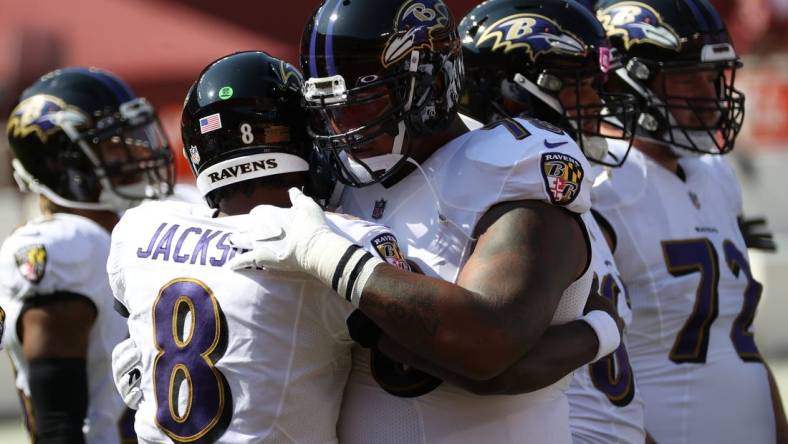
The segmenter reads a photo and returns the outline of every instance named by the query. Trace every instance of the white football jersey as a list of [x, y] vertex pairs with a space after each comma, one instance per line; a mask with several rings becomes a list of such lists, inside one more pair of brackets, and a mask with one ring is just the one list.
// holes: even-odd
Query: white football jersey
[[90, 335], [87, 355], [88, 409], [83, 430], [87, 443], [120, 443], [122, 438], [119, 429], [119, 422], [125, 407], [113, 384], [111, 369], [111, 353], [115, 345], [127, 336], [125, 320], [113, 310], [113, 299], [107, 276], [104, 271], [110, 246], [110, 235], [106, 230], [87, 218], [68, 214], [58, 213], [50, 217], [42, 217], [29, 222], [15, 231], [3, 244], [0, 254], [0, 304], [6, 312], [6, 326], [2, 341], [11, 358], [15, 371], [16, 384], [25, 410], [25, 420], [28, 430], [34, 430], [35, 421], [30, 404], [29, 369], [17, 331], [20, 316], [28, 306], [59, 292], [74, 293], [88, 298], [97, 308], [97, 316]]
[[687, 157], [679, 160], [685, 179], [662, 167], [634, 148], [627, 162], [594, 188], [594, 206], [611, 224], [617, 237], [616, 262], [631, 299], [633, 316], [626, 339], [629, 355], [646, 407], [646, 429], [659, 443], [775, 443], [775, 426], [767, 374], [754, 341], [751, 326], [762, 288], [751, 275], [747, 252], [737, 221], [741, 208], [741, 195], [736, 177], [726, 159], [720, 156]]
[[[473, 247], [475, 225], [494, 204], [517, 200], [538, 200], [561, 206], [589, 218], [590, 190], [589, 166], [576, 144], [564, 133], [541, 122], [517, 119], [502, 121], [497, 125], [466, 133], [438, 150], [421, 167], [388, 189], [379, 184], [362, 188], [345, 189], [343, 211], [385, 224], [402, 240], [404, 254], [425, 274], [455, 282]], [[428, 444], [492, 442], [499, 443], [521, 443], [526, 439], [545, 444], [570, 442], [567, 401], [564, 392], [571, 376], [537, 392], [513, 396], [477, 396], [448, 383], [435, 386], [379, 367], [371, 368], [370, 351], [354, 349], [354, 364], [345, 394], [339, 430], [340, 439], [344, 444], [379, 443], [421, 443]], [[592, 284], [591, 268], [566, 290], [553, 319], [554, 324], [564, 323], [580, 317]], [[407, 393], [408, 397], [390, 396], [381, 386], [392, 392]]]
[[[570, 407], [570, 426], [574, 444], [640, 444], [645, 441], [644, 422], [644, 407], [628, 357], [625, 342], [614, 353], [592, 364], [587, 365], [576, 370], [567, 393]], [[601, 229], [595, 220], [587, 220], [586, 224], [592, 244], [594, 254], [592, 266], [600, 294], [613, 302], [626, 325], [631, 322], [631, 312], [626, 288], [622, 282], [611, 251]]]
[[[139, 438], [147, 442], [189, 442], [198, 439], [219, 443], [334, 443], [342, 392], [351, 365], [350, 348], [352, 344], [345, 322], [353, 307], [318, 281], [304, 274], [251, 270], [238, 273], [223, 265], [237, 253], [227, 241], [232, 232], [251, 230], [260, 222], [248, 215], [212, 218], [213, 211], [204, 205], [170, 202], [149, 202], [127, 212], [114, 231], [108, 269], [115, 296], [128, 312], [130, 334], [142, 356], [142, 399], [134, 425]], [[374, 245], [391, 244], [393, 237], [382, 227], [336, 215], [329, 215], [329, 221], [352, 241], [375, 253]]]

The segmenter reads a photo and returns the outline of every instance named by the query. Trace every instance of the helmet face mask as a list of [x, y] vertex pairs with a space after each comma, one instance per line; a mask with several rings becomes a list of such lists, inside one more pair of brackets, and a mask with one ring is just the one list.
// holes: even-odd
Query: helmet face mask
[[174, 166], [169, 145], [153, 108], [144, 98], [137, 98], [120, 79], [106, 72], [94, 69], [69, 68], [49, 73], [27, 90], [10, 116], [7, 135], [16, 157], [12, 162], [15, 178], [21, 189], [41, 194], [60, 207], [93, 210], [123, 210], [144, 199], [157, 199], [171, 194], [174, 180]]
[[[641, 122], [641, 136], [672, 145], [680, 156], [691, 153], [706, 154], [725, 154], [731, 151], [744, 120], [744, 94], [735, 87], [736, 70], [742, 66], [738, 59], [717, 62], [697, 63], [678, 62], [663, 63], [635, 58], [630, 64], [643, 73], [644, 66], [650, 74], [648, 78], [638, 82], [646, 103], [646, 117]], [[636, 82], [633, 69], [627, 70], [628, 83]]]
[[75, 130], [80, 134], [74, 142], [95, 165], [101, 165], [98, 176], [103, 188], [129, 201], [136, 201], [152, 198], [160, 198], [171, 194], [174, 177], [174, 167], [168, 141], [150, 104], [143, 98], [121, 104], [118, 113], [100, 118], [95, 127], [81, 133], [77, 128], [66, 130], [67, 135]]
[[[310, 115], [309, 131], [317, 146], [329, 160], [338, 180], [350, 186], [366, 186], [385, 180], [393, 175], [408, 161], [410, 140], [445, 129], [455, 116], [463, 74], [460, 46], [451, 16], [442, 0], [382, 0], [378, 2], [348, 2], [341, 0], [325, 0], [315, 12], [303, 34], [301, 58], [303, 71], [311, 76], [305, 83], [303, 92], [305, 105]], [[329, 20], [326, 11], [333, 11], [330, 17], [340, 17]]]
[[523, 90], [524, 94], [530, 95], [530, 106], [527, 105], [515, 115], [532, 115], [559, 127], [575, 139], [589, 160], [605, 166], [620, 167], [626, 159], [629, 150], [616, 154], [607, 150], [607, 139], [621, 140], [629, 144], [633, 141], [635, 126], [635, 119], [638, 113], [637, 102], [632, 95], [611, 93], [605, 90], [606, 72], [598, 69], [584, 70], [560, 69], [545, 69], [537, 77], [536, 83], [519, 73], [515, 74], [513, 83]]
[[488, 124], [498, 119], [520, 116], [533, 117], [559, 127], [575, 139], [587, 157], [596, 163], [611, 166], [621, 166], [630, 150], [608, 153], [606, 139], [621, 139], [631, 147], [638, 110], [636, 98], [630, 94], [613, 94], [604, 89], [607, 78], [620, 62], [611, 48], [601, 26], [590, 12], [578, 4], [564, 1], [540, 2], [529, 0], [490, 0], [479, 5], [464, 18], [460, 25], [468, 76], [462, 107], [463, 112]]
[[614, 78], [617, 89], [635, 94], [641, 103], [643, 111], [639, 118], [637, 132], [639, 138], [666, 146], [677, 156], [705, 154], [725, 154], [732, 150], [744, 119], [744, 95], [735, 88], [735, 72], [741, 65], [720, 15], [707, 0], [687, 0], [680, 2], [668, 0], [601, 0], [597, 5], [597, 16], [602, 23], [611, 41], [626, 59], [623, 67], [616, 70]]
[[[359, 78], [370, 82], [349, 90], [345, 89], [344, 79], [339, 75], [331, 79], [310, 79], [305, 83], [304, 94], [306, 106], [310, 115], [308, 130], [318, 148], [328, 153], [332, 167], [335, 171], [339, 180], [348, 185], [358, 187], [370, 185], [384, 179], [385, 172], [396, 170], [395, 165], [406, 160], [401, 150], [406, 129], [404, 122], [407, 112], [411, 110], [413, 92], [416, 79], [412, 73], [406, 72], [380, 81], [374, 75]], [[362, 159], [366, 154], [373, 153], [372, 157], [389, 159], [381, 168], [370, 165]], [[325, 91], [321, 94], [315, 94], [311, 91], [320, 91], [316, 86], [329, 80], [335, 81], [341, 79], [331, 92]]]
[[347, 90], [343, 77], [338, 75], [331, 80], [339, 82], [341, 86], [335, 86], [332, 94], [313, 94], [315, 85], [319, 85], [324, 79], [308, 79], [304, 86], [305, 106], [310, 115], [309, 128], [310, 134], [319, 146], [328, 148], [339, 147], [345, 148], [352, 152], [354, 148], [366, 145], [382, 135], [396, 136], [397, 122], [401, 121], [408, 106], [407, 97], [409, 90], [407, 82], [409, 76], [402, 75], [383, 81], [373, 81], [368, 84]]

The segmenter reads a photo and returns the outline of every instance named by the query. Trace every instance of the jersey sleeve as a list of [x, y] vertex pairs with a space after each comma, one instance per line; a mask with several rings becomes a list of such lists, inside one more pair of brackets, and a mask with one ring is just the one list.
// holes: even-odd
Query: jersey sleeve
[[113, 230], [111, 237], [111, 241], [110, 250], [106, 266], [110, 286], [113, 296], [115, 310], [124, 316], [128, 316], [128, 306], [125, 299], [125, 283], [122, 264], [124, 238], [129, 219], [133, 217], [133, 213], [127, 212]]
[[590, 207], [590, 196], [592, 181], [590, 166], [577, 145], [566, 133], [543, 122], [521, 119], [507, 119], [474, 131], [464, 139], [463, 146], [451, 153], [441, 168], [444, 172], [440, 175], [438, 186], [442, 193], [442, 197], [451, 207], [484, 211], [500, 202], [523, 200], [536, 200], [563, 207], [577, 213], [585, 213]]

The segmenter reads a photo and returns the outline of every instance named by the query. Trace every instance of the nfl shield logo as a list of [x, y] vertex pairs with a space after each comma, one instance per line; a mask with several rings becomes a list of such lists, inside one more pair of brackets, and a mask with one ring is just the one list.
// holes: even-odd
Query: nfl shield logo
[[386, 201], [383, 199], [375, 201], [375, 202], [371, 217], [376, 220], [382, 218], [386, 205]]
[[201, 159], [199, 153], [199, 152], [196, 146], [192, 145], [189, 150], [190, 154], [190, 158], [191, 160], [195, 165], [199, 163]]
[[697, 194], [691, 191], [688, 192], [689, 196], [692, 203], [695, 208], [699, 210], [701, 209], [701, 203], [699, 198]]

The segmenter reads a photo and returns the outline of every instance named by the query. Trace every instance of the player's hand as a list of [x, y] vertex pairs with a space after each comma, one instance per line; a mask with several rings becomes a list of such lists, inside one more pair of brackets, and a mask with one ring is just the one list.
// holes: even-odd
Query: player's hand
[[292, 207], [289, 211], [291, 215], [286, 226], [272, 225], [272, 221], [279, 221], [282, 217], [270, 217], [271, 212], [283, 211], [279, 208], [265, 205], [254, 208], [250, 213], [260, 225], [259, 230], [231, 234], [230, 241], [234, 248], [246, 249], [251, 251], [238, 255], [228, 262], [228, 266], [236, 270], [253, 267], [287, 271], [299, 271], [310, 272], [314, 264], [313, 257], [320, 253], [313, 248], [320, 237], [328, 235], [336, 236], [328, 225], [322, 208], [296, 188], [291, 188], [289, 191]]
[[[321, 207], [294, 187], [289, 190], [292, 207], [289, 211], [290, 217], [283, 218], [272, 212], [283, 211], [281, 208], [266, 206], [257, 207], [250, 213], [260, 226], [260, 232], [255, 231], [238, 233], [230, 236], [230, 243], [236, 248], [251, 250], [234, 257], [227, 265], [233, 269], [238, 270], [253, 267], [285, 271], [294, 271], [303, 272], [311, 275], [330, 287], [339, 295], [358, 307], [363, 290], [375, 267], [386, 263], [332, 230]], [[275, 226], [283, 220], [287, 226]]]
[[619, 316], [616, 308], [612, 302], [608, 299], [595, 292], [591, 292], [587, 300], [584, 310], [584, 315], [594, 310], [600, 310], [605, 312], [615, 320], [619, 330], [619, 332], [623, 338], [623, 333], [625, 326], [623, 319]]
[[140, 353], [132, 339], [128, 338], [114, 347], [112, 354], [112, 372], [115, 385], [123, 400], [126, 405], [133, 410], [137, 410], [143, 397], [141, 387], [142, 365]]
[[776, 244], [773, 238], [773, 233], [768, 229], [766, 220], [763, 216], [749, 219], [741, 215], [738, 219], [739, 226], [747, 248], [771, 252], [776, 252], [777, 248]]

